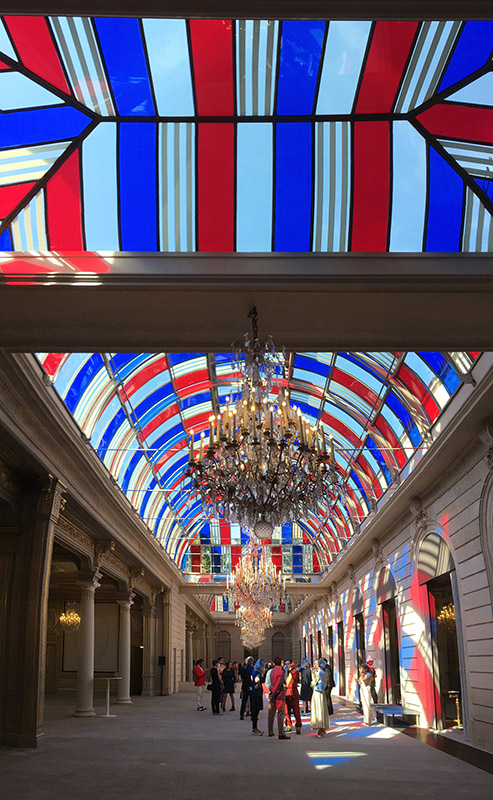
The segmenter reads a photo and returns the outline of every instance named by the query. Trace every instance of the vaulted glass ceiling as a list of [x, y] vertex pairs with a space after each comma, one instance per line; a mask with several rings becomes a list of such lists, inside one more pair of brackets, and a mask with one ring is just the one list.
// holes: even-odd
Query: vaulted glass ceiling
[[[239, 560], [242, 546], [248, 542], [249, 532], [222, 520], [206, 520], [184, 474], [188, 464], [188, 442], [192, 429], [196, 441], [203, 430], [207, 446], [210, 415], [224, 409], [227, 398], [236, 399], [239, 377], [230, 354], [182, 353], [64, 353], [38, 353], [38, 359], [68, 409], [117, 484], [180, 568], [194, 580], [223, 580]], [[347, 492], [333, 503], [332, 509], [275, 530], [271, 544], [266, 545], [269, 559], [288, 576], [313, 576], [326, 568], [393, 482], [395, 486], [425, 455], [430, 443], [429, 432], [480, 354], [467, 352], [293, 353], [288, 357], [286, 385], [292, 403], [314, 424], [321, 423], [326, 437], [333, 436], [337, 467]]]
[[259, 21], [36, 17], [5, 16], [0, 21], [0, 96], [3, 113], [0, 136], [0, 250], [119, 251], [444, 252], [493, 250], [493, 73], [493, 21], [391, 22]]

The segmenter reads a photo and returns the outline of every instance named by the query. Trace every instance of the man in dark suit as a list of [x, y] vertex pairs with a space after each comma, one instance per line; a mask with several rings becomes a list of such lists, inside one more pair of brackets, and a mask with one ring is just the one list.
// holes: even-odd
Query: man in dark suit
[[328, 709], [329, 715], [333, 715], [334, 713], [333, 705], [331, 697], [331, 692], [335, 685], [333, 671], [328, 659], [327, 658], [326, 663], [324, 670], [326, 675], [325, 690], [324, 688]]

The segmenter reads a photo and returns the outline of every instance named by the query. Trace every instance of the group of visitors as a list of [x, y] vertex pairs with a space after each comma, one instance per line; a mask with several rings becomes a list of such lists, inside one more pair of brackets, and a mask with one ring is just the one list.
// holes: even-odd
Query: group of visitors
[[[252, 735], [262, 736], [264, 732], [258, 728], [259, 713], [263, 710], [264, 694], [268, 696], [268, 736], [275, 737], [274, 728], [276, 720], [278, 739], [286, 741], [290, 738], [287, 734], [293, 730], [293, 715], [296, 734], [300, 736], [302, 727], [300, 711], [300, 701], [305, 702], [305, 713], [310, 713], [310, 728], [317, 731], [317, 736], [322, 737], [330, 726], [330, 715], [334, 713], [331, 697], [334, 681], [332, 669], [328, 661], [322, 658], [314, 661], [312, 666], [306, 657], [298, 667], [289, 659], [283, 660], [277, 657], [267, 665], [263, 659], [258, 659], [254, 665], [254, 658], [249, 656], [241, 666], [232, 661], [226, 662], [220, 657], [212, 661], [207, 688], [211, 691], [211, 707], [213, 716], [225, 712], [228, 695], [231, 701], [230, 711], [235, 711], [235, 684], [241, 680], [241, 695], [240, 720], [250, 715], [252, 726]], [[194, 678], [197, 691], [197, 711], [205, 710], [203, 703], [203, 688], [206, 683], [206, 674], [203, 659], [199, 659], [194, 669]]]

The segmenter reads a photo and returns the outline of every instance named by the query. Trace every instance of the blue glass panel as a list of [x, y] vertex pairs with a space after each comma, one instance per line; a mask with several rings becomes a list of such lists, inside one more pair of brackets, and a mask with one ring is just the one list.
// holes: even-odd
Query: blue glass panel
[[250, 542], [250, 537], [248, 533], [245, 529], [241, 528], [241, 545], [248, 544], [249, 540]]
[[70, 412], [73, 414], [83, 394], [95, 376], [104, 366], [101, 354], [97, 353], [91, 356], [85, 363], [84, 368], [79, 371], [75, 376], [65, 397], [65, 402]]
[[127, 419], [123, 408], [121, 408], [113, 418], [110, 424], [106, 429], [98, 444], [97, 453], [101, 458], [104, 458], [106, 454], [106, 450], [110, 444], [111, 440], [119, 427]]
[[[162, 387], [154, 392], [150, 393], [143, 401], [136, 406], [136, 411], [140, 416], [141, 425], [144, 427], [163, 411], [171, 405], [175, 404], [177, 399], [171, 383], [167, 383]], [[148, 411], [151, 413], [143, 413]]]
[[386, 402], [395, 414], [401, 421], [409, 436], [414, 446], [417, 447], [421, 442], [421, 437], [417, 428], [406, 408], [392, 391], [387, 394]]
[[204, 357], [206, 355], [203, 353], [167, 353], [168, 358], [168, 362], [172, 365], [176, 365], [187, 361], [196, 359], [200, 357]]
[[155, 478], [153, 478], [150, 483], [146, 492], [144, 493], [139, 510], [140, 515], [144, 518], [146, 513], [146, 509], [149, 501], [153, 494], [153, 489], [158, 486], [157, 482]]
[[397, 121], [392, 124], [393, 145], [392, 150], [393, 165], [391, 227], [389, 251], [396, 252], [420, 252], [422, 248], [423, 235], [426, 206], [427, 183], [426, 162], [426, 141], [408, 121]]
[[382, 456], [379, 448], [370, 436], [368, 436], [365, 443], [369, 450], [372, 454], [386, 478], [389, 485], [392, 481], [390, 473]]
[[27, 77], [15, 71], [0, 72], [0, 94], [2, 111], [7, 111], [16, 109], [29, 108], [40, 106], [50, 106], [63, 104], [63, 100], [58, 97]]
[[439, 88], [441, 92], [450, 86], [466, 77], [484, 65], [489, 57], [493, 48], [493, 21], [467, 21], [457, 44]]
[[121, 123], [120, 129], [119, 165], [120, 177], [121, 236], [122, 250], [131, 251], [158, 251], [157, 230], [156, 126], [152, 123], [142, 123], [138, 126], [132, 123]]
[[293, 574], [302, 574], [303, 572], [303, 568], [302, 564], [298, 564], [298, 565], [293, 564], [293, 568], [292, 570]]
[[420, 352], [419, 355], [433, 370], [440, 378], [443, 383], [444, 383], [450, 394], [453, 394], [460, 384], [460, 379], [450, 363], [445, 360], [441, 353], [437, 352]]
[[113, 18], [96, 18], [95, 22], [114, 97], [116, 102], [119, 114], [123, 116], [153, 116], [155, 112], [139, 22], [137, 19]]
[[7, 229], [0, 235], [0, 250], [4, 251], [8, 251], [12, 250], [12, 243], [10, 231], [11, 230]]
[[5, 28], [2, 20], [0, 20], [0, 51], [8, 56], [17, 62], [17, 57], [14, 49], [10, 41], [10, 39]]
[[493, 105], [493, 72], [488, 72], [447, 97], [447, 100], [460, 103], [483, 105]]
[[121, 482], [121, 487], [124, 492], [127, 492], [129, 485], [130, 481], [139, 461], [144, 457], [144, 451], [137, 451], [130, 461], [126, 471]]
[[2, 116], [2, 123], [0, 127], [0, 147], [19, 147], [24, 145], [49, 142], [74, 138], [78, 136], [92, 120], [77, 109], [66, 106], [8, 113]]
[[111, 365], [115, 372], [118, 372], [119, 377], [123, 379], [138, 366], [144, 363], [153, 354], [149, 353], [116, 353], [112, 354], [109, 354], [109, 360]]
[[312, 371], [317, 373], [325, 377], [329, 374], [330, 367], [328, 364], [317, 361], [313, 359], [298, 355], [296, 355], [294, 361], [294, 366], [311, 372]]
[[307, 123], [281, 123], [276, 125], [276, 179], [275, 208], [275, 250], [282, 252], [308, 252], [310, 247], [312, 157], [311, 146], [311, 125]]
[[202, 403], [211, 402], [211, 396], [210, 392], [204, 392], [199, 394], [191, 395], [186, 398], [180, 399], [180, 407], [184, 410], [200, 404]]
[[475, 181], [477, 184], [485, 193], [490, 200], [493, 201], [493, 181], [488, 180], [484, 179], [480, 179], [476, 178]]
[[187, 38], [186, 21], [177, 19], [144, 19], [143, 25], [156, 100], [160, 116], [194, 116], [194, 108], [190, 62]]
[[429, 190], [428, 219], [426, 245], [426, 252], [455, 252], [460, 250], [463, 199], [464, 189], [462, 179], [452, 168], [431, 146], [429, 152]]
[[201, 544], [210, 544], [210, 526], [209, 522], [206, 522], [201, 529], [200, 534], [200, 540]]
[[301, 555], [302, 553], [302, 546], [300, 545], [293, 545], [292, 549], [293, 551], [293, 560], [295, 555]]
[[319, 21], [283, 21], [279, 74], [278, 82], [277, 115], [308, 114], [312, 113], [325, 27], [326, 23]]

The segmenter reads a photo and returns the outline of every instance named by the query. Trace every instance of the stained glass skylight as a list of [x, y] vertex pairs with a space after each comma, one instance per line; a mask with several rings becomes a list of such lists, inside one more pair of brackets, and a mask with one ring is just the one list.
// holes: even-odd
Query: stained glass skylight
[[[71, 414], [122, 491], [178, 565], [192, 579], [221, 580], [239, 560], [242, 546], [248, 542], [249, 532], [223, 520], [204, 519], [200, 505], [183, 476], [188, 464], [188, 441], [192, 429], [197, 440], [203, 430], [208, 443], [210, 414], [221, 411], [238, 390], [238, 376], [230, 354], [182, 353], [64, 353], [38, 353], [38, 359]], [[298, 406], [309, 419], [322, 425], [326, 437], [332, 434], [338, 470], [347, 487], [346, 495], [335, 502], [329, 515], [321, 508], [319, 514], [276, 529], [267, 550], [272, 562], [288, 576], [314, 576], [331, 562], [392, 483], [396, 482], [412, 456], [418, 461], [429, 447], [429, 432], [480, 353], [398, 352], [337, 353], [294, 353], [289, 356], [287, 386], [292, 404]]]
[[258, 21], [4, 16], [0, 21], [0, 96], [3, 113], [0, 130], [0, 249], [165, 252], [221, 251], [334, 252], [481, 252], [493, 250], [493, 21]]

